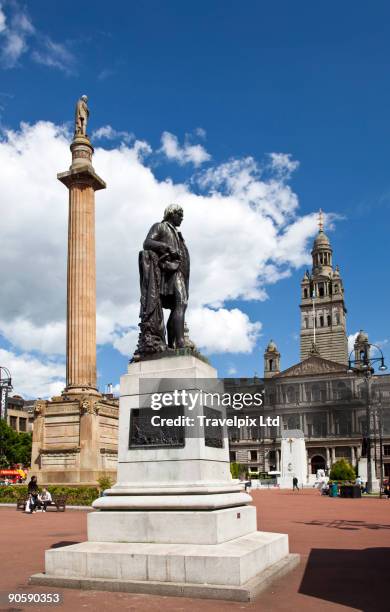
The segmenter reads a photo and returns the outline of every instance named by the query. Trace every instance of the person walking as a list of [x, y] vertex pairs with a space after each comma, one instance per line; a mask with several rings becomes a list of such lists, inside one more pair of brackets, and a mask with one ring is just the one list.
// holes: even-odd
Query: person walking
[[298, 482], [298, 478], [294, 476], [293, 479], [293, 492], [296, 488], [297, 491], [299, 491]]

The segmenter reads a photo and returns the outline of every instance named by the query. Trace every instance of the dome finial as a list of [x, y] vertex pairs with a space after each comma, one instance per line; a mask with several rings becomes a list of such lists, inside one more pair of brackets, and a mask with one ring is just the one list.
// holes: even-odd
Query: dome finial
[[323, 220], [323, 213], [321, 208], [320, 207], [318, 217], [318, 221], [319, 231], [322, 232], [323, 230], [324, 225]]

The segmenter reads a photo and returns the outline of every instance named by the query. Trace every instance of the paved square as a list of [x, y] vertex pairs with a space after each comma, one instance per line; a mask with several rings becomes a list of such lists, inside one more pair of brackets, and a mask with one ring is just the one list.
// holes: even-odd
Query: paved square
[[[380, 612], [389, 609], [388, 578], [390, 551], [390, 501], [386, 499], [334, 499], [320, 496], [316, 490], [310, 489], [298, 492], [283, 490], [264, 490], [252, 492], [258, 513], [258, 529], [290, 534], [290, 551], [302, 554], [301, 565], [261, 595], [255, 603], [247, 604], [129, 594], [63, 590], [64, 604], [56, 609], [71, 610], [113, 610], [162, 611], [202, 610], [202, 612], [227, 610], [251, 610], [273, 612], [284, 610], [314, 610], [318, 612], [330, 610], [359, 610]], [[68, 510], [65, 514], [52, 512], [29, 515], [4, 507], [0, 511], [0, 530], [2, 546], [2, 570], [0, 574], [0, 592], [43, 592], [56, 590], [28, 586], [29, 575], [44, 570], [44, 549], [80, 542], [86, 540], [86, 512]], [[32, 606], [17, 605], [18, 610], [29, 610]], [[34, 605], [33, 610], [49, 609]]]

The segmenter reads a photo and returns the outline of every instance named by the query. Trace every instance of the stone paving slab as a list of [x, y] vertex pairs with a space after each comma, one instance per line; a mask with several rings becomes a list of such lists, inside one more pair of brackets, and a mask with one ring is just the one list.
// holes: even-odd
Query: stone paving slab
[[[86, 541], [87, 512], [25, 514], [12, 508], [0, 508], [0, 537], [2, 553], [2, 566], [0, 574], [0, 592], [54, 592], [59, 590], [63, 593], [64, 603], [56, 608], [62, 611], [80, 610], [99, 612], [103, 610], [141, 612], [191, 612], [254, 611], [264, 612], [309, 611], [318, 612], [356, 610], [367, 612], [380, 612], [389, 610], [388, 573], [390, 553], [390, 501], [386, 499], [363, 498], [355, 500], [321, 497], [316, 490], [309, 489], [298, 492], [271, 490], [258, 490], [252, 493], [258, 512], [258, 530], [289, 534], [290, 552], [301, 554], [301, 562], [298, 567], [269, 586], [255, 602], [247, 603], [125, 593], [39, 587], [28, 584], [29, 576], [44, 571], [44, 550]], [[32, 610], [31, 606], [19, 604], [17, 610]], [[34, 610], [47, 610], [47, 607], [34, 606]]]

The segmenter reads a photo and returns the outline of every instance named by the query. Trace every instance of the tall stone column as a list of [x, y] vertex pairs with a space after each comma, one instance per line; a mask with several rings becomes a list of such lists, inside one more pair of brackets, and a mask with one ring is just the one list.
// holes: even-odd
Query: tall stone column
[[76, 135], [71, 145], [72, 161], [69, 171], [57, 175], [58, 179], [69, 189], [67, 299], [67, 323], [66, 394], [87, 394], [97, 395], [96, 364], [96, 293], [95, 238], [95, 191], [106, 188], [105, 182], [95, 173], [92, 164], [93, 148], [87, 136]]

